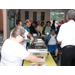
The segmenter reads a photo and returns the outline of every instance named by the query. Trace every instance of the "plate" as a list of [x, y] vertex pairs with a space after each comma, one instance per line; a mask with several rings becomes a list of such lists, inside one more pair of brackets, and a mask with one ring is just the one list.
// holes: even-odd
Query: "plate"
[[[37, 63], [31, 63], [30, 66], [32, 66]], [[47, 66], [47, 64], [45, 63], [41, 66]], [[35, 66], [39, 66], [37, 65], [39, 64], [35, 65]]]

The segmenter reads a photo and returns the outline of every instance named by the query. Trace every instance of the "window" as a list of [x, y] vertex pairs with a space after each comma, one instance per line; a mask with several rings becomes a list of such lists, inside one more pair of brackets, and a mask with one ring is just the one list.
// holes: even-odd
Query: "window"
[[37, 20], [37, 12], [33, 12], [33, 20]]
[[51, 11], [50, 14], [50, 20], [52, 24], [53, 20], [57, 21], [55, 22], [57, 23], [61, 21], [62, 20], [66, 21], [65, 20], [65, 10], [63, 9], [51, 9], [53, 10], [49, 10]]
[[44, 20], [45, 18], [45, 12], [41, 12], [41, 20]]
[[15, 9], [10, 9], [8, 12], [9, 25], [9, 30], [13, 29], [16, 25], [16, 20]]
[[28, 19], [29, 19], [29, 11], [25, 11], [25, 20]]

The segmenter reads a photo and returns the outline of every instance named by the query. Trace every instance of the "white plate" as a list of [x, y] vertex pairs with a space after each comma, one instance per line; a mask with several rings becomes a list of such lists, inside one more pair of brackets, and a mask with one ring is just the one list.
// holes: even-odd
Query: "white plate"
[[[45, 63], [41, 66], [47, 66], [47, 64]], [[33, 64], [37, 64], [35, 63], [31, 63], [30, 66], [32, 66]]]

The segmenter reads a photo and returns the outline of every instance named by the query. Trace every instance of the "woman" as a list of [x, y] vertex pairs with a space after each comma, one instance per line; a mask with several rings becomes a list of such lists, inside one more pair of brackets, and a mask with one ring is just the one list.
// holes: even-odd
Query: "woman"
[[47, 25], [43, 28], [43, 32], [42, 33], [44, 36], [45, 39], [49, 34], [51, 29], [50, 25], [50, 21], [47, 21], [46, 23]]
[[31, 25], [31, 20], [27, 19], [26, 22], [26, 24], [23, 24], [23, 28], [26, 29], [30, 34], [30, 29], [29, 29]]
[[21, 66], [22, 64], [22, 60], [25, 60], [33, 62], [45, 62], [45, 60], [43, 59], [37, 58], [36, 56], [32, 55], [27, 51], [26, 50], [20, 43], [24, 40], [25, 36], [24, 38], [25, 32], [25, 31], [23, 27], [19, 26], [15, 28], [14, 29], [11, 35], [12, 35], [12, 37], [6, 40], [3, 45], [1, 51], [1, 65], [4, 66]]
[[45, 28], [44, 22], [41, 22], [41, 26], [39, 27], [39, 31], [42, 37], [42, 33], [44, 26]]

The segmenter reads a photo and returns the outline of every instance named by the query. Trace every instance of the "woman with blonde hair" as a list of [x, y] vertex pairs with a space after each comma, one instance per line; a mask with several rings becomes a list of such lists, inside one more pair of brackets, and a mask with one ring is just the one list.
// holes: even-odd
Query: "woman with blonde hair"
[[29, 29], [31, 25], [31, 23], [32, 23], [30, 19], [27, 19], [25, 22], [25, 24], [23, 24], [23, 28], [26, 29], [30, 34], [30, 29]]

